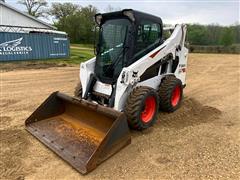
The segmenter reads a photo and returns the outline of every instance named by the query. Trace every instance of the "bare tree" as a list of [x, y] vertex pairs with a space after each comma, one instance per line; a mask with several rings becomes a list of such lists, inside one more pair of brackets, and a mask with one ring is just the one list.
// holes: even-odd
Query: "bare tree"
[[45, 0], [19, 0], [18, 3], [24, 5], [26, 7], [27, 11], [28, 14], [33, 16], [36, 17], [44, 17], [45, 15], [45, 7], [47, 7], [47, 1]]
[[114, 7], [109, 4], [104, 10], [106, 12], [120, 11], [122, 9], [119, 7]]

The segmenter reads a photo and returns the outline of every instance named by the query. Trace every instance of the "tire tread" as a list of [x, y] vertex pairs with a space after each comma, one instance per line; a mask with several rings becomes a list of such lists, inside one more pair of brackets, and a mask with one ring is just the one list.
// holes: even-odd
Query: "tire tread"
[[[182, 98], [182, 85], [181, 81], [174, 76], [166, 76], [162, 81], [160, 85], [159, 92], [159, 108], [164, 111], [168, 112], [172, 112], [176, 110], [179, 106]], [[178, 105], [175, 107], [172, 106], [171, 101], [172, 94], [173, 90], [178, 84], [181, 88], [181, 96]]]
[[[142, 105], [142, 102], [147, 93], [156, 93], [154, 89], [148, 87], [142, 86], [138, 86], [131, 92], [127, 100], [126, 104], [125, 113], [127, 117], [129, 126], [134, 129], [138, 130], [142, 130], [147, 128], [153, 124], [156, 120], [156, 118], [155, 116], [149, 125], [144, 125], [139, 118], [139, 110]], [[156, 94], [157, 102], [157, 107], [158, 105], [158, 97]], [[158, 106], [157, 109], [158, 111]], [[157, 115], [157, 112], [156, 113]]]

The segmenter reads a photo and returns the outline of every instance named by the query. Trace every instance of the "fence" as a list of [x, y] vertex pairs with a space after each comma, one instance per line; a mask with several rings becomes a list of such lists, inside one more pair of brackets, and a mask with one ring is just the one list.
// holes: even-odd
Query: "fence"
[[191, 51], [189, 52], [196, 53], [225, 53], [240, 54], [240, 45], [236, 45], [226, 46], [227, 47], [223, 46], [206, 46], [194, 45], [190, 45], [189, 50]]

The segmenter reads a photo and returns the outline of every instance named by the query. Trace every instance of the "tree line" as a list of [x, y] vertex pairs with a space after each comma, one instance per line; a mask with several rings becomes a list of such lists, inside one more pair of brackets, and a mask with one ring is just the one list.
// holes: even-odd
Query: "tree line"
[[[91, 5], [84, 7], [71, 3], [52, 3], [51, 7], [47, 9], [47, 2], [44, 0], [19, 0], [19, 3], [25, 5], [28, 13], [33, 16], [38, 17], [47, 17], [53, 20], [53, 24], [61, 31], [65, 31], [69, 35], [71, 43], [93, 43], [95, 35], [94, 27], [95, 29], [94, 15], [98, 12], [97, 8]], [[188, 28], [187, 41], [190, 45], [194, 45], [225, 46], [230, 46], [234, 44], [240, 44], [240, 25], [238, 24], [229, 26], [211, 25], [192, 24], [188, 24]], [[119, 8], [115, 8], [108, 6], [105, 10], [106, 12], [110, 11], [119, 10]]]
[[233, 44], [240, 44], [240, 25], [225, 26], [213, 25], [207, 25], [193, 24], [189, 24], [188, 27], [187, 42], [188, 40], [189, 44], [196, 45], [200, 45], [223, 46], [229, 46]]

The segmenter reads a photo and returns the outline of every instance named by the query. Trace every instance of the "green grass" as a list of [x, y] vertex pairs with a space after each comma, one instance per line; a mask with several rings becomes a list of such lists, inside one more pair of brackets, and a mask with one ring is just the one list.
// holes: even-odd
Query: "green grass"
[[91, 48], [92, 49], [94, 47], [93, 44], [71, 44], [71, 46], [82, 48]]
[[[0, 62], [0, 70], [12, 70], [17, 69], [36, 68], [41, 68], [50, 67], [59, 66], [76, 65], [88, 60], [95, 56], [94, 54], [94, 50], [85, 46], [84, 48], [83, 46], [78, 44], [79, 45], [74, 44], [75, 47], [77, 46], [78, 48], [71, 47], [70, 50], [70, 56], [69, 58], [53, 59], [34, 60], [20, 61], [16, 61]], [[81, 48], [82, 46], [83, 48], [82, 50]]]
[[[94, 57], [94, 53], [93, 49], [80, 49], [72, 48], [71, 46], [70, 51], [70, 57], [66, 59], [65, 58], [57, 59], [52, 59], [42, 60], [32, 61], [30, 62], [41, 63], [47, 63], [64, 64], [80, 64], [80, 63], [88, 60]], [[83, 46], [79, 46], [77, 47], [81, 47]]]
[[59, 61], [63, 61], [67, 63], [74, 64], [78, 64], [84, 61], [91, 59], [93, 56], [94, 58], [94, 54], [93, 49], [89, 50], [91, 49], [77, 49], [71, 48], [70, 51], [70, 58], [65, 60], [59, 59]]

